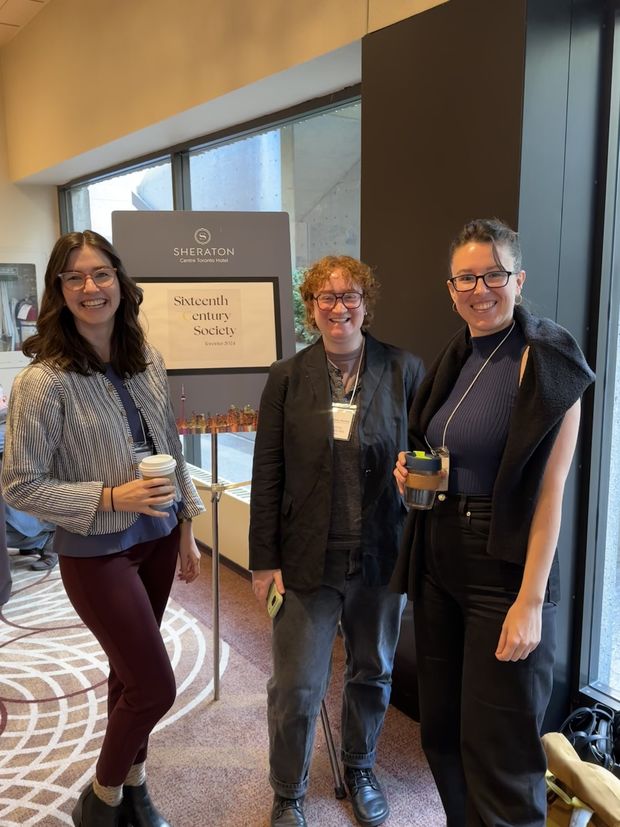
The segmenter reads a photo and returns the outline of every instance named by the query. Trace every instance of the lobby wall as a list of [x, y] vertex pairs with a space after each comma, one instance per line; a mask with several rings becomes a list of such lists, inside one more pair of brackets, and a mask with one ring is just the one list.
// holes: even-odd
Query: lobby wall
[[[220, 100], [230, 94], [358, 42], [365, 33], [441, 3], [446, 0], [299, 0], [264, 0], [260, 4], [249, 0], [179, 0], [173, 6], [165, 0], [53, 0], [2, 51], [10, 176], [14, 180], [26, 179], [60, 163], [184, 113], [207, 102]], [[336, 64], [332, 92], [357, 79], [338, 77]], [[260, 115], [283, 108], [276, 97], [264, 104], [271, 107]], [[206, 126], [194, 135], [210, 131]]]
[[[180, 0], [172, 6], [163, 0], [53, 0], [0, 52], [0, 249], [9, 259], [17, 252], [36, 262], [39, 280], [59, 228], [56, 188], [75, 174], [92, 174], [113, 161], [117, 164], [137, 156], [208, 132], [212, 124], [229, 126], [282, 108], [282, 92], [293, 87], [300, 102], [359, 81], [359, 41], [364, 34], [449, 0], [344, 0], [336, 5], [328, 0], [266, 0], [258, 5], [247, 0]], [[7, 391], [24, 359], [17, 354], [0, 357], [0, 382]], [[179, 128], [176, 122], [192, 112]], [[325, 58], [321, 72], [314, 66]]]
[[[58, 232], [56, 188], [49, 186], [20, 186], [13, 183], [9, 177], [5, 132], [5, 119], [0, 115], [0, 264], [20, 263], [35, 264], [38, 278], [42, 283], [45, 261]], [[8, 394], [14, 376], [26, 361], [20, 352], [0, 352], [0, 384]], [[2, 95], [0, 90], [0, 114], [3, 109]]]

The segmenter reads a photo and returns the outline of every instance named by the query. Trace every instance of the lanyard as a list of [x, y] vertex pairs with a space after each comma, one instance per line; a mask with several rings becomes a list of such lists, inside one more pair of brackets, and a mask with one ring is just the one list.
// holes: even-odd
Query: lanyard
[[355, 394], [357, 389], [359, 380], [362, 361], [364, 353], [365, 343], [365, 339], [362, 340], [362, 346], [358, 363], [355, 382], [351, 395], [350, 400], [350, 404], [352, 404], [355, 398]]
[[448, 426], [457, 410], [465, 399], [479, 377], [497, 351], [498, 351], [508, 338], [512, 332], [515, 326], [515, 322], [513, 321], [512, 325], [507, 333], [498, 344], [487, 358], [478, 371], [449, 416], [446, 422], [443, 433], [441, 446], [445, 446], [446, 433]]
[[356, 415], [357, 407], [354, 403], [355, 394], [358, 387], [360, 373], [364, 350], [365, 340], [363, 340], [358, 363], [355, 382], [349, 403], [340, 403], [332, 402], [333, 439], [349, 441], [354, 419]]
[[141, 428], [142, 432], [142, 444], [146, 444], [148, 442], [145, 430], [143, 417], [141, 412], [138, 408], [138, 415]]

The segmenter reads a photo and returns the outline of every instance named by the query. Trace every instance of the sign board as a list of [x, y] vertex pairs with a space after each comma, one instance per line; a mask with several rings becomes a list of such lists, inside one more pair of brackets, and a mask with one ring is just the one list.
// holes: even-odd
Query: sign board
[[162, 353], [169, 372], [224, 370], [249, 372], [267, 369], [279, 354], [276, 316], [277, 298], [277, 280], [235, 279], [216, 281], [209, 279], [195, 279], [188, 281], [137, 280], [144, 293], [141, 317], [149, 341]]
[[247, 404], [257, 407], [270, 364], [277, 359], [293, 355], [295, 351], [293, 320], [289, 218], [287, 213], [257, 212], [119, 211], [112, 214], [113, 242], [129, 274], [144, 289], [143, 321], [149, 342], [162, 352], [168, 369], [172, 396], [177, 414], [183, 389], [187, 409], [206, 413], [224, 412], [231, 404], [241, 407]]

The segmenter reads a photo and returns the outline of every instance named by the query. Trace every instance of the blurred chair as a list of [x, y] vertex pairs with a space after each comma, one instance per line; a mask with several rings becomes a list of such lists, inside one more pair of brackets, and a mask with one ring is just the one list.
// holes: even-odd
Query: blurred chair
[[10, 548], [17, 548], [21, 555], [35, 556], [39, 558], [31, 564], [30, 569], [37, 571], [44, 571], [52, 568], [57, 564], [58, 556], [53, 550], [55, 528], [53, 524], [42, 521], [30, 514], [13, 508], [5, 503], [5, 523], [6, 545]]

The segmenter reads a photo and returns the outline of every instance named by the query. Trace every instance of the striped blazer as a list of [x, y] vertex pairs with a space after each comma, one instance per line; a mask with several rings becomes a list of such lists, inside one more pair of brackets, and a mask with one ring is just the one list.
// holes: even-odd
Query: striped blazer
[[[9, 504], [80, 535], [100, 535], [127, 529], [139, 518], [136, 512], [103, 512], [97, 511], [103, 488], [120, 485], [137, 478], [137, 463], [128, 421], [118, 392], [102, 373], [84, 376], [43, 362], [28, 366], [16, 376], [10, 395], [2, 476], [3, 495]], [[183, 456], [170, 401], [165, 367], [161, 355], [148, 345], [146, 349], [147, 369], [124, 381], [127, 389], [147, 424], [157, 453], [170, 453], [177, 461], [176, 478], [183, 502], [182, 514], [189, 517], [198, 515], [204, 508], [192, 482]]]

